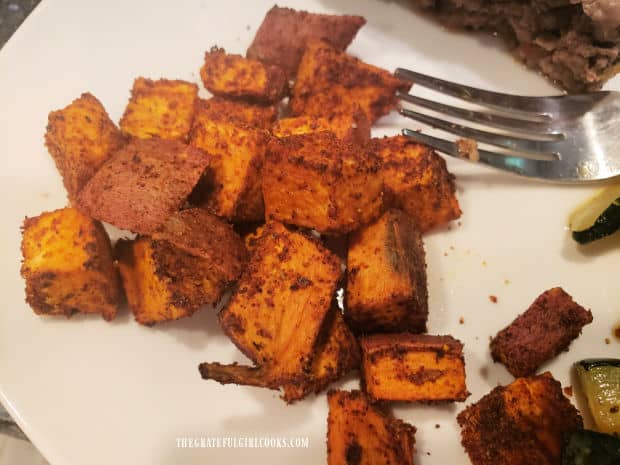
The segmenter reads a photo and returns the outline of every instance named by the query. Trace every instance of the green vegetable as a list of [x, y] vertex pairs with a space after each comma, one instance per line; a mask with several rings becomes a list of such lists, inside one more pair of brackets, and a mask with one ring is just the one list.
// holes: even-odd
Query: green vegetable
[[620, 439], [613, 436], [586, 430], [581, 430], [571, 433], [567, 440], [562, 455], [562, 465], [620, 465]]
[[593, 197], [589, 199], [578, 207], [571, 215], [569, 219], [569, 226], [572, 232], [573, 239], [581, 244], [585, 244], [602, 238], [612, 234], [620, 228], [620, 185], [611, 185], [601, 190]]
[[612, 434], [620, 435], [620, 359], [587, 359], [579, 362], [575, 365], [577, 374], [596, 426], [599, 431]]

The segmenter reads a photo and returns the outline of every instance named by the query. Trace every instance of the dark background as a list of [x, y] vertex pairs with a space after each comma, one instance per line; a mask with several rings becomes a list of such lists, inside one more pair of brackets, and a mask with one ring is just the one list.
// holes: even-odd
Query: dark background
[[0, 0], [0, 47], [1, 49], [13, 33], [28, 15], [41, 0]]

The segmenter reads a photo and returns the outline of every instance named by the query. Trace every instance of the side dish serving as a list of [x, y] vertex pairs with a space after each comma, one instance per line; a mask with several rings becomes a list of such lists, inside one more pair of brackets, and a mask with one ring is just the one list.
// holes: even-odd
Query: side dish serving
[[[117, 127], [96, 97], [86, 92], [64, 108], [50, 113], [45, 140], [67, 190], [69, 206], [24, 220], [22, 246], [26, 299], [37, 315], [72, 315], [76, 313], [100, 313], [105, 320], [113, 320], [126, 303], [139, 325], [151, 326], [182, 318], [220, 304], [219, 323], [223, 332], [252, 363], [245, 365], [206, 361], [198, 367], [203, 379], [277, 390], [286, 403], [298, 402], [312, 394], [328, 390], [327, 460], [329, 464], [413, 464], [416, 429], [389, 413], [388, 402], [433, 403], [464, 402], [468, 397], [463, 343], [453, 336], [426, 334], [429, 313], [424, 234], [461, 216], [454, 177], [434, 150], [402, 136], [371, 138], [370, 126], [396, 106], [396, 91], [407, 91], [412, 84], [346, 53], [346, 48], [366, 21], [363, 17], [314, 14], [275, 6], [267, 14], [245, 56], [229, 53], [216, 45], [205, 53], [199, 77], [213, 98], [201, 99], [197, 84], [176, 80], [136, 77], [126, 109]], [[457, 415], [464, 448], [474, 465], [511, 464], [559, 465], [566, 446], [565, 462], [588, 453], [583, 444], [610, 440], [583, 435], [583, 420], [550, 373], [535, 374], [544, 362], [561, 354], [593, 316], [559, 287], [544, 292], [529, 309], [490, 341], [491, 354], [517, 378], [507, 386], [499, 386]], [[361, 389], [351, 391], [328, 389], [333, 382], [358, 369]], [[124, 237], [112, 244], [103, 223], [125, 230]], [[344, 291], [344, 308], [338, 304], [338, 290]]]

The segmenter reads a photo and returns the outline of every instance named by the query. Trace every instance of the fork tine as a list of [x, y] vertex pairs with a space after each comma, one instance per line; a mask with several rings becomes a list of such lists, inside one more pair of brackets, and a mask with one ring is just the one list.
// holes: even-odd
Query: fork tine
[[462, 137], [473, 139], [477, 141], [521, 152], [528, 152], [534, 154], [544, 154], [558, 156], [552, 149], [554, 142], [550, 141], [531, 140], [515, 137], [509, 137], [499, 134], [480, 130], [445, 121], [428, 115], [405, 109], [398, 110], [404, 116], [422, 122], [431, 126]]
[[531, 117], [545, 118], [543, 121], [550, 116], [549, 105], [549, 100], [556, 100], [562, 96], [540, 97], [533, 97], [513, 95], [484, 90], [447, 81], [402, 68], [397, 68], [394, 74], [396, 77], [413, 82], [418, 85], [429, 88], [442, 93], [471, 102], [475, 104], [484, 105], [501, 110], [513, 113], [519, 111], [526, 114]]
[[[556, 161], [542, 160], [536, 160], [515, 156], [506, 155], [481, 149], [478, 149], [479, 159], [478, 161], [489, 166], [523, 176], [535, 178], [541, 178], [545, 177], [549, 179], [555, 178], [551, 166]], [[419, 142], [426, 144], [447, 155], [463, 160], [472, 161], [459, 155], [458, 149], [453, 142], [407, 129], [403, 129], [402, 134]]]
[[536, 121], [513, 118], [497, 114], [480, 112], [444, 104], [440, 102], [433, 101], [398, 91], [397, 97], [412, 104], [454, 117], [500, 129], [516, 131], [536, 134], [541, 136], [546, 135], [553, 136], [562, 134], [549, 125]]

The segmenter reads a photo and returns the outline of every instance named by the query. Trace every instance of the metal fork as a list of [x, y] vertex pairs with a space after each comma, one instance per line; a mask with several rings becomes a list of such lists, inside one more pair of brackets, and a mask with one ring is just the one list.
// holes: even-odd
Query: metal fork
[[[602, 91], [585, 94], [542, 97], [519, 96], [488, 91], [443, 80], [400, 68], [395, 71], [395, 76], [441, 93], [464, 100], [478, 106], [480, 111], [450, 105], [399, 92], [399, 98], [414, 105], [453, 118], [474, 123], [478, 128], [449, 121], [405, 108], [399, 109], [402, 115], [458, 136], [501, 148], [499, 152], [479, 149], [475, 161], [523, 176], [559, 182], [571, 183], [601, 180], [620, 175], [620, 92]], [[403, 134], [420, 142], [425, 143], [448, 155], [463, 158], [457, 146], [454, 142], [403, 128]]]

